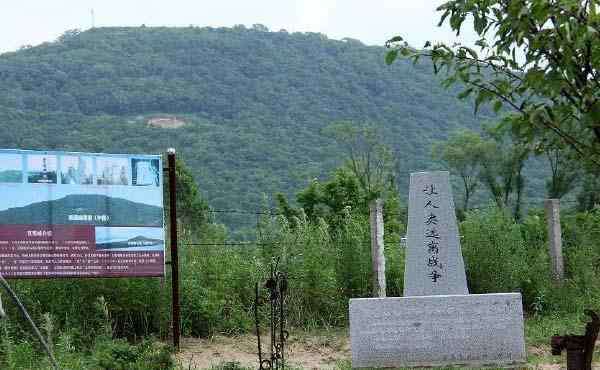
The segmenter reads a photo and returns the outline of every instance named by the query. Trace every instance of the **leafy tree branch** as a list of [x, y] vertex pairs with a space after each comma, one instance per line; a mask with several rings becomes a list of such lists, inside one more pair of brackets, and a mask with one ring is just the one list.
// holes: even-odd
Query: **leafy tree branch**
[[385, 61], [390, 64], [400, 57], [409, 59], [416, 63], [421, 57], [431, 60], [435, 74], [445, 72], [444, 86], [460, 83], [465, 87], [458, 98], [475, 97], [475, 111], [483, 104], [492, 104], [496, 113], [506, 105], [515, 112], [511, 119], [512, 130], [524, 140], [537, 145], [550, 145], [556, 141], [548, 140], [546, 133], [552, 133], [587, 161], [600, 167], [600, 17], [598, 13], [599, 4], [597, 0], [576, 1], [566, 0], [453, 0], [445, 3], [437, 9], [442, 13], [439, 25], [446, 23], [459, 35], [467, 19], [473, 19], [473, 28], [479, 37], [476, 45], [480, 50], [460, 45], [427, 42], [422, 50], [414, 49], [400, 36], [393, 37], [385, 44], [389, 48]]

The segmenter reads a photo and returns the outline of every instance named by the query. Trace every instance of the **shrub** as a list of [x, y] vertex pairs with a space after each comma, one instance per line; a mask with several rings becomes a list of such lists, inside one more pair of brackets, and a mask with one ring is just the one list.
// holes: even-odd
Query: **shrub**
[[461, 225], [463, 253], [465, 261], [468, 282], [471, 293], [508, 292], [519, 291], [527, 277], [527, 269], [526, 248], [519, 227], [507, 213], [494, 208], [478, 211], [473, 211], [467, 214], [466, 219]]
[[133, 345], [122, 339], [108, 341], [102, 341], [97, 344], [92, 355], [96, 366], [101, 369], [112, 370], [164, 370], [173, 369], [175, 365], [171, 355], [171, 349], [167, 346], [161, 343], [151, 340], [147, 340], [135, 345]]
[[519, 225], [508, 214], [496, 208], [489, 208], [468, 213], [465, 221], [461, 223], [461, 231], [464, 237], [462, 242], [470, 291], [474, 293], [485, 293], [518, 291], [522, 293], [525, 309], [535, 314], [580, 313], [586, 308], [600, 308], [600, 246], [597, 242], [600, 237], [600, 212], [565, 214], [562, 220], [563, 238], [563, 253], [565, 264], [565, 281], [559, 285], [552, 284], [548, 251], [545, 220], [540, 211], [533, 211]]

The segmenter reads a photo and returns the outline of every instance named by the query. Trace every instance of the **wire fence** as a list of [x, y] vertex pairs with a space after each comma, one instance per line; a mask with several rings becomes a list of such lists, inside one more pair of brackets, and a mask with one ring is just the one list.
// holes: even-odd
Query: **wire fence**
[[259, 210], [254, 211], [234, 209], [226, 209], [222, 210], [216, 209], [209, 209], [208, 212], [211, 213], [221, 213], [238, 214], [259, 215], [269, 215], [274, 216], [279, 215], [283, 215], [283, 213], [275, 212], [271, 210], [265, 211], [257, 211]]
[[[211, 209], [207, 210], [208, 213], [217, 214], [246, 215], [256, 217], [255, 226], [257, 237], [262, 233], [261, 223], [265, 216], [272, 217], [282, 216], [285, 214], [278, 210], [273, 208], [269, 209]], [[207, 242], [182, 243], [183, 245], [193, 247], [236, 247], [269, 246], [281, 244], [280, 242], [264, 242], [253, 240], [244, 241], [234, 240], [229, 241]], [[525, 200], [521, 202], [522, 208], [533, 208], [544, 209], [544, 200]], [[560, 204], [564, 209], [568, 210], [575, 206], [579, 205], [579, 201], [572, 199], [561, 199]], [[386, 212], [384, 208], [384, 217], [400, 217], [405, 218], [409, 212]], [[493, 203], [483, 206], [479, 206], [469, 207], [469, 210], [484, 210], [490, 207]]]

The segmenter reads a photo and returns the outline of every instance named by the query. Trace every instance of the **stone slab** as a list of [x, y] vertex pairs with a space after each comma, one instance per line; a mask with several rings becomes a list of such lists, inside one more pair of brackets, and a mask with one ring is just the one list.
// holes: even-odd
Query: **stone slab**
[[404, 281], [404, 296], [451, 295], [468, 294], [464, 263], [461, 252], [454, 203], [449, 178], [449, 172], [445, 171], [411, 173], [410, 180], [406, 255]]
[[371, 367], [462, 366], [467, 367], [504, 366], [508, 367], [526, 362], [526, 355], [521, 295], [517, 293], [501, 293], [497, 294], [453, 295], [384, 298], [369, 298], [351, 299], [349, 307], [352, 368]]

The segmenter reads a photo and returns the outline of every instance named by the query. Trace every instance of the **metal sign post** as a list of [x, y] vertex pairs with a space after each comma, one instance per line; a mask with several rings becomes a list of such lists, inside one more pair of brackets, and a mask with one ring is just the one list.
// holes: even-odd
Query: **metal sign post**
[[262, 353], [260, 329], [259, 314], [258, 307], [265, 303], [265, 299], [260, 295], [258, 282], [255, 287], [255, 295], [254, 310], [255, 324], [258, 348], [259, 370], [285, 370], [285, 345], [289, 336], [289, 332], [285, 330], [286, 320], [285, 304], [288, 286], [286, 274], [278, 270], [278, 260], [272, 262], [270, 277], [265, 283], [265, 287], [268, 291], [270, 307], [270, 357], [264, 358]]
[[172, 297], [173, 342], [174, 347], [178, 350], [180, 343], [180, 311], [179, 288], [178, 250], [177, 237], [177, 224], [176, 201], [176, 163], [175, 156], [176, 152], [174, 148], [167, 149], [168, 167], [169, 195], [169, 216], [170, 226], [169, 230], [171, 249], [171, 265]]

